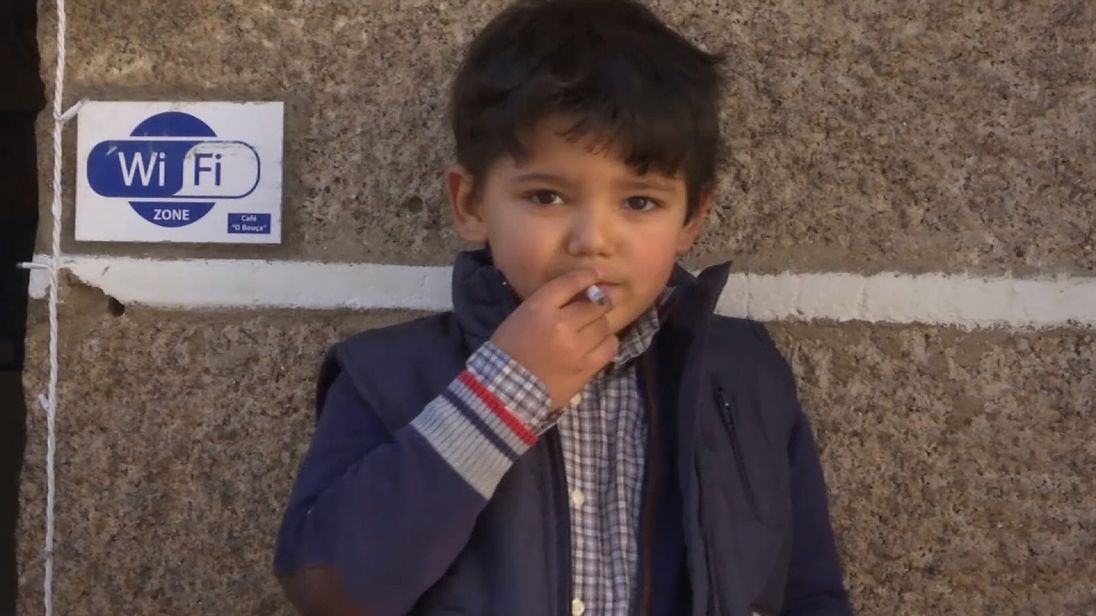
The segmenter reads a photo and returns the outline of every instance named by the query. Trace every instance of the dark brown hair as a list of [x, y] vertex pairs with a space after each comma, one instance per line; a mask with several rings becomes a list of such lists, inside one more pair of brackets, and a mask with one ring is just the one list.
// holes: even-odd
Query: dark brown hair
[[477, 188], [489, 165], [506, 152], [520, 162], [528, 155], [518, 136], [548, 116], [559, 114], [578, 119], [563, 136], [573, 141], [592, 134], [598, 147], [609, 147], [640, 175], [652, 170], [675, 176], [683, 168], [688, 196], [688, 219], [696, 212], [701, 194], [714, 186], [716, 170], [724, 154], [718, 112], [722, 81], [717, 69], [722, 57], [703, 51], [665, 25], [648, 8], [632, 0], [520, 0], [496, 16], [472, 41], [452, 85], [449, 114], [456, 145], [457, 162], [469, 171]]

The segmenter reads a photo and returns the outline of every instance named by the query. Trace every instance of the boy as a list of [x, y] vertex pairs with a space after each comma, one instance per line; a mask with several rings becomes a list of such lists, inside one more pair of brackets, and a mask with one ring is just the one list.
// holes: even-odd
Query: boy
[[523, 616], [605, 614], [849, 614], [828, 516], [825, 488], [810, 429], [798, 405], [792, 374], [760, 323], [712, 315], [729, 266], [714, 267], [695, 278], [674, 264], [692, 245], [710, 208], [720, 150], [717, 59], [697, 49], [631, 0], [519, 2], [496, 17], [473, 42], [452, 86], [451, 116], [459, 162], [447, 174], [449, 194], [460, 235], [487, 248], [461, 254], [453, 267], [453, 312], [356, 335], [331, 349], [320, 376], [318, 427], [285, 513], [275, 565], [288, 596], [303, 615], [455, 614]]

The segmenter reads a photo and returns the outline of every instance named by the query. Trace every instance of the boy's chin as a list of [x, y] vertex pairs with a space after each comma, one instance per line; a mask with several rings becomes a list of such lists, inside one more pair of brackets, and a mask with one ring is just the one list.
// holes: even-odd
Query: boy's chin
[[621, 338], [631, 327], [646, 311], [642, 311], [635, 315], [635, 309], [629, 309], [625, 305], [612, 308], [605, 317], [609, 320], [610, 328], [613, 334]]

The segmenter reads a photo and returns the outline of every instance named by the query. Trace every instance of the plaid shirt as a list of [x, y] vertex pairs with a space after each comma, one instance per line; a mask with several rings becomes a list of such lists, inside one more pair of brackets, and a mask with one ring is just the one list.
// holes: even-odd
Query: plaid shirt
[[638, 387], [635, 361], [649, 346], [659, 326], [658, 311], [653, 307], [627, 332], [613, 361], [559, 412], [549, 412], [545, 388], [532, 374], [492, 343], [485, 343], [469, 361], [472, 370], [488, 376], [489, 388], [506, 402], [511, 411], [538, 436], [558, 422], [569, 491], [572, 557], [572, 615], [626, 614], [634, 593], [637, 561], [637, 537], [645, 459], [646, 429], [643, 400]]
[[613, 362], [585, 387], [577, 404], [569, 405], [559, 422], [559, 426], [570, 497], [573, 586], [572, 614], [623, 614], [628, 612], [636, 586], [637, 540], [645, 462], [647, 428], [643, 402], [638, 385], [634, 360], [648, 348], [659, 326], [656, 310], [652, 308], [626, 335]]

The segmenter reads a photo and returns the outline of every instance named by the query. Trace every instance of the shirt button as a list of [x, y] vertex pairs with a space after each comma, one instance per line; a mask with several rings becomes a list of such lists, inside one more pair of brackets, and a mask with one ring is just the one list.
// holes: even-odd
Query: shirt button
[[573, 505], [577, 508], [581, 508], [586, 501], [584, 492], [580, 490], [576, 489], [571, 494], [571, 500]]
[[571, 604], [571, 612], [572, 616], [581, 616], [585, 611], [585, 605], [583, 601], [578, 598], [574, 598]]
[[578, 406], [582, 401], [582, 396], [580, 393], [574, 395], [570, 400], [569, 404], [572, 406]]

